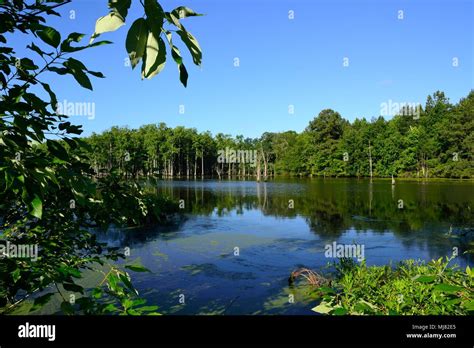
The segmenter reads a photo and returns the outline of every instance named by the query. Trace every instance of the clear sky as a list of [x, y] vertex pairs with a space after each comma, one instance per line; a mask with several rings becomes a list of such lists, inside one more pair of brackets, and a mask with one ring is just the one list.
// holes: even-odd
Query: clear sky
[[[112, 40], [114, 44], [91, 49], [77, 55], [89, 69], [103, 72], [107, 79], [93, 79], [94, 92], [85, 90], [78, 86], [71, 76], [57, 78], [52, 74], [47, 78], [55, 85], [60, 101], [95, 102], [95, 119], [75, 115], [74, 121], [84, 124], [85, 135], [104, 130], [114, 125], [136, 128], [143, 124], [164, 122], [171, 126], [182, 125], [212, 132], [255, 137], [266, 131], [303, 130], [311, 119], [325, 108], [332, 108], [348, 119], [378, 116], [383, 102], [425, 102], [427, 95], [441, 89], [454, 103], [474, 88], [474, 1], [467, 0], [249, 0], [161, 0], [166, 11], [183, 4], [205, 15], [181, 20], [187, 29], [198, 39], [203, 51], [202, 68], [195, 67], [188, 52], [184, 55], [189, 77], [187, 89], [180, 84], [177, 68], [170, 56], [164, 72], [150, 80], [141, 80], [139, 66], [133, 71], [125, 65], [125, 36], [133, 20], [144, 13], [139, 1], [134, 0], [126, 25], [116, 32], [102, 35], [99, 39]], [[64, 35], [74, 31], [92, 35], [96, 19], [108, 12], [106, 0], [75, 0], [60, 11], [64, 16], [51, 22]], [[234, 58], [240, 59], [240, 67], [234, 67]], [[70, 10], [75, 10], [75, 19], [69, 19]], [[349, 58], [349, 66], [343, 67], [344, 57]], [[453, 67], [453, 58], [458, 58], [459, 66]], [[289, 105], [294, 105], [294, 114], [289, 113]], [[179, 113], [180, 105], [184, 105], [184, 114]], [[182, 53], [186, 51], [184, 45], [179, 45]], [[398, 19], [402, 10], [404, 19]], [[295, 18], [289, 19], [291, 10]]]

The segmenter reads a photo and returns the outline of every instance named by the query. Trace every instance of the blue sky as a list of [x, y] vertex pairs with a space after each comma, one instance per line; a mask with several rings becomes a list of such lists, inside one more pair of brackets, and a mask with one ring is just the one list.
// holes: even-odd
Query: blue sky
[[[126, 25], [116, 32], [102, 35], [99, 39], [112, 40], [114, 44], [91, 49], [77, 55], [89, 69], [104, 72], [106, 79], [93, 79], [94, 92], [80, 88], [70, 76], [57, 78], [52, 74], [46, 78], [55, 86], [60, 101], [95, 102], [95, 119], [74, 115], [73, 121], [83, 124], [86, 135], [104, 130], [114, 125], [136, 128], [143, 124], [165, 122], [170, 126], [182, 125], [212, 132], [255, 137], [266, 131], [303, 130], [311, 119], [323, 109], [332, 108], [348, 119], [378, 116], [383, 102], [425, 102], [427, 95], [439, 90], [443, 90], [452, 101], [456, 102], [474, 88], [474, 6], [471, 0], [347, 0], [202, 0], [160, 1], [167, 11], [183, 4], [207, 16], [182, 19], [183, 24], [198, 39], [203, 51], [202, 68], [195, 67], [186, 51], [185, 61], [189, 74], [188, 88], [180, 84], [176, 66], [170, 57], [163, 72], [150, 80], [141, 80], [139, 67], [133, 71], [125, 65], [125, 36], [133, 20], [143, 14], [139, 1], [134, 0]], [[61, 11], [64, 17], [50, 21], [64, 36], [72, 31], [92, 34], [96, 19], [107, 13], [107, 1], [75, 0]], [[344, 57], [349, 58], [349, 67], [342, 66]], [[459, 62], [458, 68], [451, 65], [455, 56]], [[234, 67], [234, 58], [240, 59], [240, 67]], [[75, 19], [69, 19], [70, 10], [75, 10]], [[26, 44], [25, 38], [17, 38], [17, 43]], [[289, 114], [289, 105], [294, 105], [294, 114]], [[399, 10], [403, 11], [403, 19], [398, 19]], [[179, 113], [180, 105], [184, 105], [184, 114]], [[295, 18], [289, 19], [289, 11], [293, 11]]]

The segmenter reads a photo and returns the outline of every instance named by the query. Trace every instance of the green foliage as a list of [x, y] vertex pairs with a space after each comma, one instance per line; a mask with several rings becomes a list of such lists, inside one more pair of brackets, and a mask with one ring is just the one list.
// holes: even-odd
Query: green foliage
[[[4, 44], [0, 49], [0, 82], [1, 86], [0, 115], [0, 242], [37, 247], [37, 258], [0, 257], [0, 313], [10, 313], [30, 297], [34, 298], [33, 310], [45, 305], [53, 295], [51, 289], [62, 296], [62, 291], [84, 294], [77, 307], [66, 301], [60, 306], [65, 313], [70, 314], [77, 310], [92, 313], [120, 312], [127, 314], [139, 314], [156, 310], [152, 307], [144, 307], [126, 272], [113, 268], [104, 281], [108, 287], [107, 291], [97, 289], [91, 297], [77, 281], [83, 270], [91, 270], [109, 260], [115, 261], [125, 256], [117, 250], [97, 241], [93, 228], [98, 226], [105, 227], [111, 224], [129, 226], [164, 222], [168, 215], [176, 212], [176, 204], [145, 191], [133, 180], [124, 181], [122, 175], [115, 175], [112, 169], [107, 177], [95, 178], [90, 162], [88, 144], [76, 136], [82, 133], [81, 126], [67, 122], [68, 117], [57, 113], [57, 98], [52, 87], [43, 78], [45, 72], [72, 76], [82, 88], [92, 89], [91, 76], [103, 79], [102, 73], [89, 70], [81, 61], [71, 57], [73, 53], [111, 43], [107, 41], [91, 42], [87, 45], [77, 47], [85, 35], [80, 33], [71, 33], [63, 40], [58, 30], [45, 25], [47, 16], [60, 14], [54, 10], [70, 1], [53, 0], [47, 1], [3, 0], [0, 7], [0, 41]], [[125, 20], [131, 0], [109, 1], [110, 14], [98, 21], [94, 38], [102, 33], [117, 29]], [[34, 57], [20, 57], [6, 39], [21, 31], [32, 41], [26, 48]], [[106, 307], [102, 307], [99, 298], [118, 301], [120, 308], [109, 302]], [[154, 30], [163, 31], [162, 22], [153, 23]], [[156, 1], [146, 1], [153, 6], [160, 6]], [[49, 99], [43, 101], [41, 88]], [[138, 265], [132, 265], [132, 270], [139, 270]]]
[[[194, 64], [201, 66], [202, 52], [198, 42], [194, 36], [186, 30], [180, 20], [184, 18], [201, 15], [186, 7], [180, 6], [170, 12], [165, 12], [157, 0], [144, 0], [143, 5], [145, 16], [137, 19], [133, 22], [128, 32], [126, 42], [126, 47], [133, 70], [142, 60], [141, 76], [148, 79], [158, 74], [164, 67], [166, 60], [166, 49], [162, 34], [166, 37], [172, 56], [178, 67], [181, 83], [187, 87], [188, 74], [179, 49], [174, 45], [172, 40], [173, 32], [176, 32], [191, 54]], [[124, 25], [132, 0], [109, 0], [109, 14], [99, 18], [96, 23], [95, 31], [91, 38], [91, 42], [102, 33], [114, 31]]]
[[[102, 272], [105, 275], [99, 285], [87, 291], [78, 285], [67, 283], [62, 284], [63, 290], [57, 290], [62, 298], [61, 307], [62, 312], [67, 315], [72, 315], [78, 313], [82, 314], [137, 315], [159, 315], [157, 306], [145, 306], [146, 300], [140, 298], [137, 290], [132, 284], [130, 274], [124, 270], [116, 266], [108, 265], [109, 269], [108, 273]], [[38, 310], [47, 303], [55, 293], [50, 292], [35, 299], [30, 311]], [[136, 272], [150, 271], [140, 265], [125, 265], [124, 267]], [[84, 295], [71, 302], [69, 297], [65, 296], [64, 290], [70, 293], [82, 294]], [[78, 273], [76, 277], [80, 278], [82, 274]]]
[[468, 267], [463, 271], [454, 266], [449, 266], [451, 258], [441, 259], [431, 261], [427, 264], [410, 260], [403, 261], [394, 268], [388, 266], [377, 266], [367, 267], [365, 263], [357, 264], [351, 260], [343, 259], [336, 267], [336, 277], [332, 280], [330, 288], [318, 288], [313, 291], [313, 296], [320, 302], [313, 310], [321, 314], [340, 315], [347, 314], [356, 315], [472, 315], [474, 311], [474, 272]]
[[109, 223], [112, 222], [119, 226], [137, 226], [157, 224], [162, 224], [167, 222], [170, 216], [177, 213], [179, 209], [177, 203], [163, 196], [159, 196], [154, 192], [147, 192], [136, 182], [129, 180], [124, 180], [113, 170], [110, 174], [99, 179], [97, 185], [97, 195], [95, 198], [103, 204], [98, 205], [96, 210], [90, 214], [92, 220], [100, 224], [102, 228], [106, 228]]

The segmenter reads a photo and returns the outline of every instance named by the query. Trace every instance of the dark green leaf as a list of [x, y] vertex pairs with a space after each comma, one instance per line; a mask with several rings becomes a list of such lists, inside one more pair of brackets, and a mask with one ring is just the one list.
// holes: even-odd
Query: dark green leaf
[[34, 303], [31, 309], [30, 308], [30, 312], [38, 309], [45, 305], [51, 298], [54, 294], [55, 293], [49, 293], [39, 297], [34, 300]]
[[430, 283], [435, 281], [436, 280], [436, 276], [428, 276], [424, 275], [426, 276], [418, 276], [416, 279], [416, 281], [423, 283]]
[[51, 27], [43, 27], [45, 28], [41, 30], [36, 32], [36, 33], [44, 42], [53, 47], [56, 48], [60, 45], [61, 37], [58, 31]]
[[65, 314], [70, 315], [74, 314], [74, 308], [69, 302], [65, 301], [64, 300], [61, 304], [61, 309]]
[[184, 87], [187, 87], [188, 74], [186, 69], [183, 63], [179, 65], [180, 76], [180, 80]]
[[136, 272], [151, 272], [150, 270], [141, 265], [125, 265], [125, 268], [129, 269]]
[[55, 110], [58, 104], [57, 98], [55, 94], [51, 89], [49, 85], [46, 83], [41, 83], [41, 84], [47, 93], [49, 94], [50, 98], [50, 104]]
[[73, 292], [83, 293], [84, 290], [83, 287], [73, 283], [62, 283], [63, 286], [65, 290]]
[[180, 6], [176, 8], [170, 13], [173, 14], [176, 18], [180, 19], [188, 17], [197, 16], [203, 16], [203, 14], [199, 14], [195, 12], [191, 9], [187, 7], [183, 6]]
[[434, 290], [437, 291], [446, 292], [450, 293], [457, 292], [463, 289], [462, 287], [449, 284], [442, 283], [434, 286]]

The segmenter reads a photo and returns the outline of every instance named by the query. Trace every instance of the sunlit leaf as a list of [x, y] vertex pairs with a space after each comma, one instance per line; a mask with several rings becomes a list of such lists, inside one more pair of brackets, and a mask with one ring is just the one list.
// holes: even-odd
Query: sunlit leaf
[[96, 22], [95, 31], [90, 40], [90, 44], [97, 37], [101, 34], [107, 32], [115, 31], [116, 30], [125, 24], [125, 20], [120, 14], [116, 13], [111, 13], [99, 18]]
[[166, 49], [164, 41], [161, 37], [156, 38], [155, 34], [149, 31], [145, 54], [143, 58], [142, 73], [142, 78], [151, 78], [163, 70], [166, 60]]
[[42, 218], [43, 207], [43, 203], [41, 199], [36, 195], [35, 195], [34, 199], [31, 201], [30, 206], [30, 214], [40, 219]]

